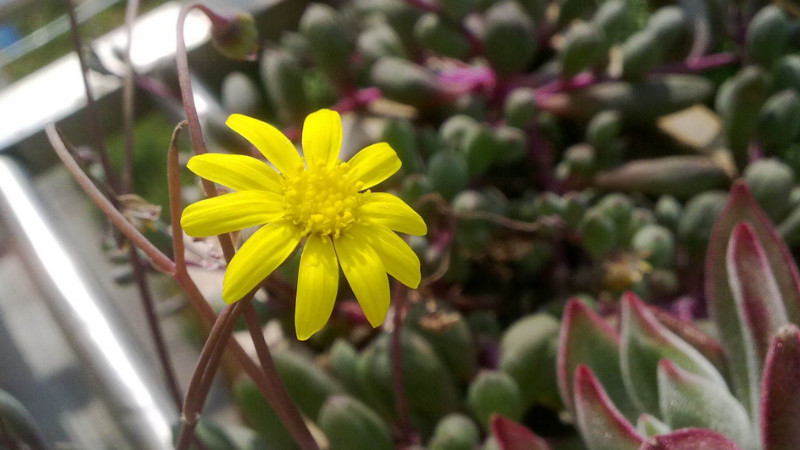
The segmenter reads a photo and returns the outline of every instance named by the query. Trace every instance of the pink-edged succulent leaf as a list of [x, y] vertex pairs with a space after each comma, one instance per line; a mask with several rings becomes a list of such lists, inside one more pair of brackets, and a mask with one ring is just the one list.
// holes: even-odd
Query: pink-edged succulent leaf
[[544, 439], [538, 436], [526, 427], [498, 414], [493, 414], [491, 418], [491, 426], [492, 434], [500, 450], [550, 450], [549, 446]]
[[582, 437], [590, 450], [619, 450], [638, 449], [644, 440], [615, 406], [606, 393], [598, 380], [587, 366], [579, 365], [576, 370], [574, 387], [575, 397], [575, 409], [576, 421]]
[[773, 450], [796, 449], [800, 448], [800, 329], [791, 323], [781, 328], [773, 339], [767, 356], [761, 389], [760, 410], [762, 445], [763, 450]]
[[763, 363], [770, 345], [771, 338], [778, 329], [788, 321], [781, 294], [765, 252], [752, 226], [745, 221], [734, 228], [728, 247], [726, 262], [730, 285], [730, 289], [743, 329], [741, 338], [745, 343], [746, 356], [749, 372], [752, 413], [757, 416], [756, 406], [759, 398], [759, 386]]
[[707, 428], [721, 433], [745, 448], [754, 448], [756, 441], [747, 411], [730, 392], [726, 386], [721, 386], [705, 378], [683, 370], [671, 361], [664, 359], [658, 365], [658, 386], [661, 415], [665, 422], [673, 429], [692, 427]]
[[706, 272], [705, 293], [711, 315], [719, 330], [721, 342], [725, 349], [735, 394], [740, 401], [750, 410], [754, 408], [751, 391], [758, 386], [749, 367], [747, 359], [749, 345], [744, 338], [744, 329], [732, 293], [726, 257], [730, 239], [736, 226], [744, 221], [749, 224], [761, 245], [777, 285], [788, 317], [791, 322], [800, 323], [800, 279], [796, 265], [788, 248], [768, 218], [757, 204], [745, 182], [740, 180], [733, 185], [725, 207], [715, 223], [709, 243], [705, 265]]
[[651, 437], [641, 446], [640, 450], [742, 450], [737, 444], [718, 432], [706, 429], [692, 428], [678, 430], [669, 434]]
[[724, 376], [728, 373], [728, 369], [724, 350], [721, 343], [709, 335], [697, 326], [655, 306], [651, 306], [650, 309], [661, 324], [684, 340], [697, 350], [716, 367], [719, 372]]
[[639, 416], [636, 427], [639, 434], [645, 437], [649, 437], [657, 435], [666, 434], [672, 431], [668, 425], [652, 415], [646, 413]]
[[575, 299], [568, 301], [563, 317], [560, 334], [557, 364], [559, 390], [563, 401], [574, 415], [573, 381], [576, 368], [582, 364], [590, 368], [606, 389], [607, 394], [624, 415], [629, 418], [636, 418], [637, 410], [625, 390], [619, 363], [620, 353], [620, 339], [618, 333], [610, 325], [583, 303]]
[[688, 371], [704, 377], [721, 386], [727, 385], [723, 378], [713, 365], [697, 350], [660, 323], [650, 309], [634, 294], [629, 292], [623, 295], [622, 303], [621, 326], [622, 332], [621, 362], [624, 384], [639, 408], [656, 416], [660, 416], [657, 374], [658, 362], [663, 359], [669, 359]]

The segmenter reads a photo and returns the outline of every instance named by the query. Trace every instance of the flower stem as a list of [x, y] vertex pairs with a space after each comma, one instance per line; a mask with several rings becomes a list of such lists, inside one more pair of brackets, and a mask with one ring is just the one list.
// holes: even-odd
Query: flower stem
[[[196, 3], [187, 3], [180, 9], [177, 25], [177, 40], [176, 63], [181, 95], [190, 131], [190, 136], [195, 154], [203, 154], [208, 152], [202, 133], [199, 118], [194, 101], [190, 75], [188, 65], [188, 56], [186, 50], [184, 36], [184, 24], [189, 12], [193, 9], [198, 9], [202, 11], [212, 20], [218, 20], [218, 16], [203, 5]], [[235, 251], [228, 233], [219, 236], [220, 245], [225, 256], [229, 262]], [[215, 184], [202, 178], [202, 185], [207, 197], [215, 197], [217, 192]]]
[[146, 275], [146, 269], [139, 257], [136, 247], [130, 245], [129, 254], [130, 260], [133, 270], [136, 283], [142, 302], [151, 336], [155, 347], [158, 359], [162, 369], [168, 391], [177, 409], [181, 409], [182, 397], [175, 373], [157, 316], [152, 295]]
[[74, 7], [71, 0], [64, 0], [70, 24], [70, 32], [73, 48], [77, 55], [79, 61], [87, 104], [86, 110], [95, 147], [99, 155], [101, 163], [109, 183], [115, 189], [119, 188], [115, 178], [101, 132], [101, 124], [87, 76], [89, 70], [84, 57], [79, 28], [75, 14]]
[[402, 347], [401, 332], [405, 311], [406, 290], [400, 283], [396, 283], [393, 290], [393, 297], [392, 302], [394, 310], [393, 321], [393, 326], [391, 338], [391, 354], [393, 387], [395, 395], [395, 401], [398, 426], [400, 433], [400, 446], [403, 447], [413, 444], [413, 437], [409, 419], [410, 414], [405, 391], [402, 363]]
[[285, 386], [282, 382], [264, 338], [262, 329], [252, 302], [248, 302], [244, 307], [243, 315], [256, 350], [257, 355], [263, 370], [271, 384], [271, 391], [272, 398], [268, 398], [270, 405], [274, 405], [275, 411], [284, 423], [302, 450], [317, 450], [319, 447], [309, 431], [300, 413]]
[[135, 102], [135, 72], [132, 61], [131, 54], [133, 31], [133, 26], [137, 13], [139, 4], [139, 0], [128, 0], [126, 6], [125, 23], [124, 27], [126, 36], [126, 45], [124, 55], [126, 71], [123, 81], [122, 105], [123, 121], [123, 128], [125, 144], [124, 151], [125, 155], [122, 176], [122, 188], [123, 192], [128, 193], [133, 191], [134, 138], [134, 128], [133, 124], [134, 120]]
[[[316, 450], [318, 447], [278, 374], [265, 341], [252, 304], [249, 299], [238, 302], [247, 303], [244, 308], [245, 319], [256, 349], [262, 368], [258, 375], [263, 376], [264, 387], [261, 391], [265, 398], [277, 413], [302, 450]], [[183, 234], [179, 221], [181, 215], [180, 186], [177, 139], [181, 131], [189, 122], [183, 121], [175, 128], [169, 149], [168, 158], [168, 178], [172, 232], [175, 263], [175, 273], [176, 279], [190, 279], [185, 265]], [[232, 255], [225, 254], [226, 260], [230, 262]], [[249, 356], [244, 355], [252, 365], [256, 368]], [[237, 343], [235, 353], [242, 350]], [[220, 236], [221, 243], [224, 236]], [[223, 235], [229, 239], [229, 235]]]
[[[100, 191], [83, 171], [67, 149], [53, 124], [47, 124], [46, 132], [51, 144], [69, 172], [91, 200], [95, 203], [108, 218], [131, 242], [151, 258], [151, 262], [155, 267], [172, 276], [185, 293], [190, 303], [204, 321], [210, 325], [216, 322], [217, 316], [183, 266], [183, 270], [178, 270], [173, 262], [149, 241], [134, 227], [125, 218]], [[270, 390], [269, 383], [264, 374], [238, 343], [230, 340], [228, 347], [243, 369], [256, 385], [260, 392], [267, 398]], [[173, 217], [173, 226], [175, 230], [181, 230], [178, 222], [179, 214]], [[172, 173], [177, 174], [177, 156], [174, 157], [175, 168]], [[180, 212], [180, 197], [175, 197], [178, 209]], [[171, 186], [179, 186], [179, 180], [175, 179]]]
[[181, 419], [181, 428], [175, 450], [186, 450], [191, 442], [195, 428], [212, 382], [220, 363], [224, 348], [232, 333], [235, 324], [245, 304], [250, 302], [249, 298], [225, 307], [216, 320], [202, 351], [189, 384], [183, 406], [183, 411]]
[[137, 230], [100, 191], [83, 171], [65, 146], [61, 137], [54, 124], [46, 125], [45, 131], [50, 143], [66, 168], [84, 191], [118, 229], [137, 247], [144, 251], [150, 258], [155, 268], [169, 274], [174, 272], [174, 263]]

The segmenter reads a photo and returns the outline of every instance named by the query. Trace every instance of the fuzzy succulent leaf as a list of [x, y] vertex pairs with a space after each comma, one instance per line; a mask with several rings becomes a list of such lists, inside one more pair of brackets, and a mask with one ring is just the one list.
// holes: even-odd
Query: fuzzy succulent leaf
[[748, 344], [744, 338], [744, 329], [736, 308], [730, 282], [728, 268], [725, 262], [727, 248], [734, 228], [741, 222], [747, 222], [752, 228], [764, 251], [781, 295], [790, 322], [800, 323], [800, 280], [796, 266], [789, 250], [765, 214], [757, 204], [744, 181], [736, 181], [732, 187], [727, 203], [714, 226], [708, 248], [705, 266], [706, 270], [705, 293], [711, 316], [717, 326], [728, 360], [735, 395], [748, 409], [752, 411], [751, 392], [758, 385], [748, 368], [747, 359]]
[[720, 433], [708, 429], [690, 428], [686, 428], [669, 434], [657, 436], [648, 439], [646, 443], [641, 446], [640, 450], [741, 450], [738, 445]]
[[724, 386], [725, 382], [723, 378], [710, 362], [703, 357], [697, 350], [659, 323], [651, 311], [632, 293], [627, 293], [623, 296], [622, 307], [622, 342], [621, 363], [624, 383], [634, 400], [641, 409], [655, 415], [659, 414], [657, 375], [658, 362], [662, 359], [669, 359], [688, 371], [704, 377], [715, 383]]
[[729, 437], [745, 448], [754, 448], [755, 441], [747, 412], [729, 391], [725, 385], [720, 385], [700, 376], [693, 374], [682, 369], [669, 360], [661, 360], [658, 369], [658, 389], [661, 414], [665, 421], [674, 429], [690, 427], [700, 427], [717, 431]]
[[640, 435], [647, 437], [669, 433], [672, 429], [668, 425], [650, 414], [645, 413], [640, 415], [637, 421], [636, 428]]
[[760, 406], [761, 434], [763, 450], [774, 450], [794, 448], [800, 448], [800, 391], [796, 388], [800, 378], [800, 329], [791, 323], [781, 328], [773, 339], [767, 356], [762, 384]]
[[[787, 323], [786, 313], [781, 300], [781, 295], [764, 251], [751, 226], [747, 223], [741, 223], [734, 229], [728, 248], [726, 262], [729, 275], [731, 292], [741, 321], [744, 325], [743, 338], [747, 344], [748, 359], [751, 380], [760, 381], [762, 370], [762, 363], [766, 357], [772, 336], [783, 325]], [[758, 402], [758, 385], [751, 385], [751, 401], [754, 408]]]
[[638, 449], [642, 444], [644, 440], [615, 406], [604, 390], [599, 381], [588, 367], [581, 364], [576, 370], [574, 387], [575, 399], [576, 422], [584, 440], [590, 450], [619, 450]]
[[599, 316], [583, 303], [575, 298], [568, 302], [564, 313], [560, 336], [557, 366], [559, 390], [563, 401], [574, 414], [574, 403], [572, 385], [576, 368], [580, 365], [584, 365], [591, 369], [606, 389], [609, 396], [627, 418], [636, 418], [637, 410], [624, 388], [621, 369], [618, 363], [620, 356], [620, 339], [618, 333]]
[[724, 377], [728, 372], [727, 362], [723, 348], [720, 342], [692, 323], [677, 317], [672, 314], [657, 307], [651, 307], [650, 310], [658, 320], [662, 324], [667, 328], [700, 352], [703, 356], [711, 362]]
[[549, 445], [540, 437], [524, 426], [517, 423], [499, 414], [494, 414], [491, 418], [491, 430], [494, 437], [500, 450], [550, 450]]

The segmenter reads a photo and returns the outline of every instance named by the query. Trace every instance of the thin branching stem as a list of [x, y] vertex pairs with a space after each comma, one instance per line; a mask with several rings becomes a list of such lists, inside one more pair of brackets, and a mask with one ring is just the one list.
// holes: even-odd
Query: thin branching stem
[[[202, 320], [210, 325], [216, 322], [217, 316], [185, 269], [181, 271], [177, 271], [174, 263], [157, 248], [153, 245], [134, 227], [125, 218], [100, 191], [83, 171], [66, 148], [53, 123], [46, 126], [46, 132], [51, 144], [69, 172], [91, 200], [95, 203], [108, 218], [130, 241], [134, 245], [144, 252], [151, 260], [153, 266], [172, 276], [184, 291], [191, 305], [199, 314]], [[254, 382], [261, 393], [266, 397], [269, 393], [269, 384], [264, 374], [239, 344], [234, 341], [228, 341], [228, 348], [247, 374]], [[179, 216], [173, 216], [173, 226], [180, 231]], [[177, 175], [177, 168], [171, 172]], [[176, 203], [179, 211], [181, 203]], [[179, 187], [178, 180], [173, 184]], [[177, 157], [174, 162], [177, 166]]]
[[99, 155], [101, 163], [109, 183], [115, 189], [119, 188], [112, 170], [107, 150], [104, 143], [101, 124], [94, 99], [88, 79], [88, 74], [89, 70], [85, 60], [83, 50], [79, 27], [77, 21], [72, 0], [64, 0], [70, 24], [70, 33], [74, 50], [76, 53], [79, 61], [87, 104], [85, 109], [90, 125], [90, 129], [94, 142], [95, 148]]
[[174, 272], [174, 263], [156, 247], [133, 226], [112, 203], [92, 182], [66, 148], [61, 137], [54, 124], [46, 125], [45, 131], [50, 143], [66, 168], [84, 191], [109, 219], [134, 245], [142, 250], [151, 260], [154, 267], [159, 270], [169, 274]]
[[[262, 369], [259, 373], [264, 376], [265, 388], [261, 392], [285, 424], [292, 435], [302, 450], [314, 450], [318, 447], [278, 374], [267, 347], [251, 302], [240, 300], [246, 303], [244, 313]], [[176, 278], [188, 278], [184, 255], [183, 233], [179, 223], [181, 213], [180, 192], [180, 183], [177, 140], [181, 130], [190, 123], [184, 120], [175, 128], [169, 149], [168, 160], [168, 176], [170, 199], [171, 224], [175, 257], [175, 272]], [[220, 244], [226, 238], [232, 250], [229, 234], [220, 235]], [[225, 254], [226, 259], [229, 263], [233, 255]], [[213, 192], [216, 193], [216, 188], [212, 186]], [[237, 351], [242, 349], [237, 345]], [[253, 332], [257, 329], [258, 333]]]
[[140, 259], [136, 247], [130, 245], [129, 252], [129, 257], [133, 270], [134, 276], [142, 302], [148, 326], [167, 387], [169, 393], [177, 409], [180, 410], [182, 402], [182, 397], [173, 366], [169, 356], [169, 352], [157, 317], [154, 301], [147, 277], [146, 268]]
[[264, 371], [271, 383], [271, 398], [266, 399], [272, 404], [279, 404], [281, 408], [275, 408], [276, 412], [287, 427], [289, 431], [295, 438], [301, 450], [315, 450], [319, 448], [307, 427], [299, 410], [292, 400], [288, 391], [282, 382], [273, 360], [252, 302], [248, 302], [244, 307], [243, 313], [245, 321], [254, 344], [257, 355]]
[[400, 446], [405, 447], [414, 443], [410, 421], [410, 413], [406, 395], [403, 374], [402, 337], [401, 333], [404, 320], [406, 294], [407, 294], [405, 287], [399, 283], [395, 283], [392, 302], [394, 310], [393, 317], [393, 325], [391, 337], [391, 355], [393, 386], [395, 397], [395, 405], [398, 422]]
[[231, 335], [235, 324], [245, 303], [249, 303], [250, 299], [245, 299], [234, 304], [226, 306], [219, 315], [210, 333], [199, 358], [189, 384], [183, 406], [183, 413], [181, 419], [181, 428], [175, 450], [183, 450], [187, 449], [192, 440], [194, 431], [213, 379], [219, 366], [223, 350]]
[[122, 176], [122, 186], [123, 192], [129, 193], [133, 191], [134, 138], [135, 86], [135, 71], [132, 60], [131, 55], [134, 22], [137, 15], [139, 4], [139, 0], [128, 0], [126, 7], [125, 22], [124, 26], [126, 37], [126, 45], [124, 55], [126, 70], [123, 81], [122, 105], [123, 119], [123, 130], [125, 143], [124, 152], [124, 162]]
[[[200, 123], [194, 100], [190, 74], [188, 66], [188, 55], [186, 51], [184, 36], [184, 26], [186, 18], [192, 9], [197, 9], [202, 11], [213, 20], [216, 16], [209, 9], [199, 3], [186, 3], [180, 10], [177, 26], [177, 41], [176, 64], [182, 100], [187, 118], [193, 150], [197, 155], [207, 153], [207, 148], [204, 140]], [[223, 253], [229, 262], [235, 252], [229, 233], [218, 236]], [[201, 179], [202, 185], [207, 197], [215, 197], [217, 193], [216, 185], [205, 179]]]

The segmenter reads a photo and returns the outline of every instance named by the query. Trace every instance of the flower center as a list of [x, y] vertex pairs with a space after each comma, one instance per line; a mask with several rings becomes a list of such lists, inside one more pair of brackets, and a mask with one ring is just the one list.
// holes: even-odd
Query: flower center
[[327, 167], [320, 163], [308, 168], [296, 175], [285, 178], [284, 187], [284, 201], [285, 217], [303, 229], [303, 233], [314, 233], [325, 236], [339, 237], [340, 233], [357, 220], [356, 212], [359, 202], [359, 191], [364, 183], [351, 181], [348, 176], [349, 167], [345, 162], [332, 167]]

